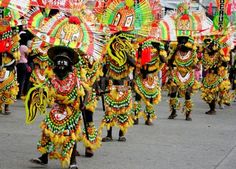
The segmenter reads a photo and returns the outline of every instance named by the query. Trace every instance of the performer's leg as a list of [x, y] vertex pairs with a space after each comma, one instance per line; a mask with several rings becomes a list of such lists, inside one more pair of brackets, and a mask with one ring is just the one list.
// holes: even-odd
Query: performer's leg
[[11, 113], [9, 109], [9, 105], [7, 104], [5, 104], [5, 114], [8, 115]]
[[124, 137], [124, 133], [121, 129], [119, 132], [119, 137], [118, 141], [125, 142], [126, 140], [125, 135]]
[[215, 115], [216, 113], [215, 109], [216, 101], [215, 100], [211, 100], [213, 101], [207, 104], [209, 104], [210, 110], [206, 112], [206, 114], [211, 115]]
[[141, 108], [141, 96], [140, 95], [136, 93], [135, 97], [134, 110], [134, 125], [137, 125], [139, 123], [138, 114], [140, 112]]
[[2, 104], [0, 104], [0, 113], [2, 114], [3, 113]]
[[108, 142], [113, 140], [112, 137], [112, 128], [111, 126], [109, 130], [107, 130], [107, 136], [103, 138], [102, 137], [102, 142]]
[[186, 115], [186, 120], [188, 121], [192, 121], [191, 115], [192, 109], [191, 93], [191, 89], [190, 88], [188, 89], [187, 90], [185, 94], [185, 107], [186, 113], [185, 111]]
[[172, 87], [171, 89], [170, 96], [170, 100], [169, 104], [170, 104], [171, 113], [169, 117], [167, 118], [169, 119], [173, 119], [177, 116], [176, 111], [178, 103], [178, 100], [176, 96], [177, 96], [177, 89], [176, 87]]
[[[86, 115], [86, 119], [87, 123], [86, 121], [87, 125], [86, 123], [87, 129], [88, 131], [90, 127], [92, 129], [94, 127], [93, 118], [93, 112], [88, 110], [87, 109], [85, 113]], [[86, 147], [85, 150], [85, 156], [88, 157], [92, 157], [94, 155], [93, 151], [91, 147]], [[88, 141], [90, 141], [89, 137], [88, 139], [87, 137]]]
[[145, 124], [151, 126], [149, 125], [153, 125], [152, 120], [156, 118], [155, 112], [152, 104], [148, 106], [146, 105], [145, 113], [147, 118], [145, 122]]
[[220, 109], [224, 109], [224, 108], [223, 101], [224, 103], [223, 98], [223, 94], [222, 93], [224, 92], [220, 91], [218, 94], [218, 104]]
[[78, 166], [76, 161], [76, 157], [77, 151], [76, 152], [77, 143], [75, 143], [73, 148], [70, 160], [70, 164], [69, 169], [78, 169]]
[[48, 153], [43, 153], [45, 154], [41, 154], [43, 155], [38, 158], [31, 159], [30, 162], [34, 163], [35, 164], [45, 165], [48, 164]]

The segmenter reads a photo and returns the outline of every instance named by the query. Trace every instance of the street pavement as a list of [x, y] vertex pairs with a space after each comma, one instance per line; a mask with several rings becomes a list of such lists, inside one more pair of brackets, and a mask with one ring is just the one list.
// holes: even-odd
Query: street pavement
[[[217, 109], [217, 115], [206, 115], [204, 112], [208, 111], [208, 107], [200, 98], [200, 92], [193, 97], [194, 103], [192, 118], [194, 120], [190, 122], [184, 120], [184, 115], [179, 111], [176, 120], [168, 120], [169, 112], [168, 99], [165, 92], [162, 97], [162, 101], [155, 107], [158, 117], [153, 126], [145, 126], [142, 118], [139, 124], [129, 129], [126, 136], [127, 142], [119, 142], [115, 140], [118, 138], [118, 129], [114, 128], [113, 133], [114, 142], [103, 143], [101, 148], [95, 152], [95, 156], [91, 158], [84, 157], [84, 146], [80, 143], [78, 147], [81, 156], [77, 158], [80, 169], [236, 169], [236, 102], [233, 102], [230, 107], [226, 107], [223, 110]], [[48, 165], [44, 166], [38, 166], [30, 163], [29, 159], [40, 156], [35, 147], [41, 135], [39, 125], [44, 116], [39, 116], [33, 125], [25, 125], [25, 114], [23, 102], [18, 100], [15, 104], [11, 106], [12, 114], [8, 115], [0, 115], [0, 169], [37, 169], [41, 168], [50, 169], [60, 169], [60, 164], [58, 160], [50, 160]], [[100, 102], [94, 116], [95, 124], [98, 126], [103, 115], [102, 107]], [[105, 129], [102, 136], [106, 135]]]

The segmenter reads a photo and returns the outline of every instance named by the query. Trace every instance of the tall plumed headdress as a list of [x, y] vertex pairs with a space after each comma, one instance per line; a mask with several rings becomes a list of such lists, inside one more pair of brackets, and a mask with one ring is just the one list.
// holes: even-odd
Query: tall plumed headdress
[[179, 36], [184, 36], [188, 37], [190, 36], [194, 36], [194, 32], [195, 34], [197, 30], [197, 24], [193, 16], [189, 14], [189, 7], [187, 3], [182, 3], [178, 5], [177, 12], [177, 17], [175, 21], [176, 31], [177, 38]]
[[110, 27], [111, 31], [117, 32], [120, 31], [126, 32], [124, 31], [135, 33], [133, 34], [148, 35], [150, 28], [150, 26], [153, 20], [152, 10], [148, 1], [146, 0], [141, 0], [137, 1], [133, 0], [115, 0], [105, 5], [105, 9], [102, 12], [102, 14], [100, 18], [100, 22], [104, 25]]
[[[59, 13], [50, 18], [45, 18], [38, 7], [34, 7], [27, 15], [28, 23], [28, 29], [41, 40], [41, 43], [37, 42], [43, 47], [47, 44], [50, 46], [66, 46], [75, 50], [80, 54], [86, 54], [94, 57], [97, 59], [101, 57], [101, 53], [103, 49], [104, 38], [96, 29], [93, 25], [88, 23], [86, 19], [85, 13], [81, 12], [75, 13], [75, 15], [70, 14], [69, 16], [62, 12]], [[43, 24], [40, 23], [43, 21]]]

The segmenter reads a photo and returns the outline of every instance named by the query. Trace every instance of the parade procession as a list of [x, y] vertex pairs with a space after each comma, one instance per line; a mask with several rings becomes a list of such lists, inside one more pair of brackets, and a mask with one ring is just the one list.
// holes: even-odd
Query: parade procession
[[[0, 134], [0, 141], [8, 144], [1, 143], [0, 150], [3, 158], [0, 154], [0, 169], [50, 168], [81, 169], [87, 169], [89, 165], [84, 163], [91, 163], [89, 169], [164, 169], [168, 168], [183, 169], [224, 169], [219, 167], [224, 160], [217, 156], [217, 143], [212, 151], [211, 133], [206, 131], [211, 129], [219, 132], [216, 138], [222, 136], [223, 140], [234, 140], [234, 145], [229, 154], [236, 155], [235, 145], [236, 133], [236, 26], [236, 0], [181, 0], [177, 1], [147, 0], [0, 0]], [[204, 150], [212, 152], [216, 158], [206, 155], [196, 153], [192, 148], [198, 139], [199, 145], [207, 145]], [[235, 127], [230, 129], [232, 136], [228, 137], [219, 129], [232, 123]], [[190, 144], [181, 143], [181, 138], [194, 141]], [[205, 159], [213, 160], [205, 166], [200, 162]], [[166, 165], [158, 162], [162, 158], [168, 161]], [[226, 169], [236, 169], [236, 163], [231, 162], [232, 166]], [[158, 155], [158, 144], [162, 144], [160, 150], [162, 155]], [[177, 165], [177, 159], [182, 161], [183, 165]], [[141, 148], [142, 158], [136, 151]], [[203, 129], [204, 137], [199, 131], [199, 127]], [[188, 153], [182, 153], [182, 149], [186, 148]], [[58, 162], [50, 167], [52, 160]], [[17, 167], [11, 167], [15, 164], [24, 164]], [[195, 159], [193, 154], [201, 156]], [[122, 154], [123, 149], [129, 153]], [[221, 145], [232, 145], [228, 142]], [[145, 165], [141, 165], [143, 157]], [[176, 148], [177, 144], [182, 148]], [[26, 147], [22, 151], [21, 146]], [[13, 151], [15, 156], [10, 155]], [[195, 167], [191, 166], [194, 161]], [[156, 138], [161, 139], [156, 142]], [[10, 130], [13, 126], [17, 127]]]

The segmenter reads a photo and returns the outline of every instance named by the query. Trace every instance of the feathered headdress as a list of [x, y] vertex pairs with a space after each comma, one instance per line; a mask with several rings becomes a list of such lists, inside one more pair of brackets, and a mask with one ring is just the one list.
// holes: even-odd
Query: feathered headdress
[[105, 10], [104, 10], [100, 19], [102, 24], [109, 27], [114, 34], [114, 32], [125, 31], [130, 31], [135, 34], [146, 35], [148, 35], [150, 28], [150, 26], [153, 20], [152, 10], [148, 1], [146, 0], [135, 1], [133, 0], [115, 0], [106, 5], [107, 6]]
[[[96, 58], [100, 58], [103, 47], [104, 40], [100, 33], [96, 31], [96, 27], [92, 25], [87, 24], [84, 18], [77, 14], [74, 16], [67, 16], [62, 12], [60, 12], [51, 18], [45, 19], [39, 8], [35, 7], [27, 14], [28, 23], [28, 27], [32, 32], [34, 34], [41, 40], [42, 40], [42, 44], [48, 44], [52, 46], [56, 46], [61, 45], [66, 46], [72, 48], [76, 50], [80, 53], [83, 53], [92, 56]], [[39, 24], [44, 21], [43, 25]]]

